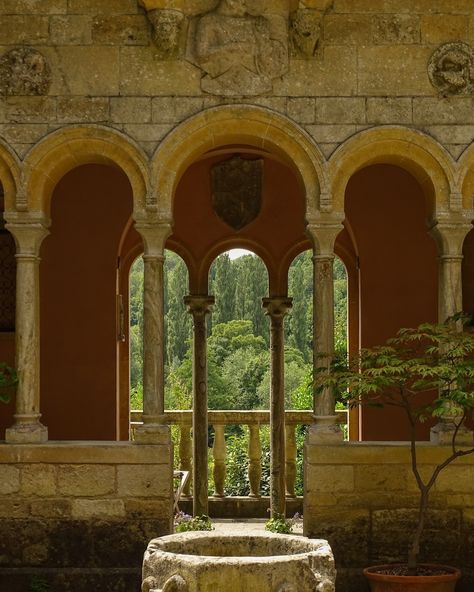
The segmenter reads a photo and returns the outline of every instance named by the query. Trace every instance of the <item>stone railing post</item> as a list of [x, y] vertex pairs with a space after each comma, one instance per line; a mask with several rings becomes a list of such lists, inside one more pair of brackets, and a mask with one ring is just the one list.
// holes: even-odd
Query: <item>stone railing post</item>
[[208, 422], [207, 363], [207, 348], [206, 317], [210, 312], [215, 299], [207, 295], [189, 295], [184, 300], [193, 319], [193, 445], [193, 514], [197, 516], [202, 514], [208, 515]]
[[40, 421], [40, 279], [39, 275], [40, 261], [39, 253], [42, 242], [49, 232], [46, 227], [50, 224], [44, 220], [33, 219], [26, 215], [6, 214], [7, 223], [6, 227], [14, 237], [16, 245], [16, 365], [19, 381], [16, 394], [16, 403], [15, 424], [6, 430], [6, 441], [10, 443], [40, 443], [48, 440], [48, 430]]
[[287, 497], [294, 498], [296, 497], [295, 491], [296, 475], [297, 471], [296, 462], [297, 457], [296, 436], [296, 426], [293, 424], [286, 424], [285, 428], [286, 440], [286, 493]]
[[260, 436], [260, 424], [249, 424], [249, 443], [248, 447], [249, 463], [248, 473], [250, 486], [250, 490], [249, 497], [256, 498], [261, 497], [261, 485], [262, 467], [261, 463], [262, 461], [261, 456], [262, 452]]
[[[179, 454], [180, 470], [192, 472], [192, 455], [191, 432], [191, 426], [184, 424], [180, 424], [179, 428], [180, 432], [179, 449]], [[182, 496], [189, 498], [190, 496], [191, 479], [188, 479], [182, 491]]]
[[141, 220], [136, 222], [135, 227], [142, 237], [144, 245], [144, 294], [143, 317], [143, 424], [135, 429], [135, 443], [170, 443], [170, 431], [164, 420], [164, 248], [166, 240], [171, 231], [170, 223], [164, 222], [150, 222]]
[[271, 361], [270, 423], [271, 459], [270, 509], [272, 517], [279, 515], [285, 515], [285, 408], [284, 383], [284, 334], [283, 325], [284, 319], [291, 307], [292, 299], [285, 297], [263, 298], [263, 306], [271, 320], [270, 339]]
[[[467, 235], [472, 229], [472, 224], [454, 214], [453, 220], [440, 220], [432, 227], [431, 232], [438, 246], [439, 260], [438, 305], [438, 321], [442, 322], [457, 313], [461, 312], [463, 308], [462, 295], [462, 276], [463, 244]], [[440, 421], [431, 429], [430, 438], [433, 443], [451, 445], [456, 418], [456, 409], [447, 409], [446, 414], [440, 417]], [[472, 444], [472, 432], [464, 427], [459, 430], [457, 438], [458, 443]]]
[[[313, 366], [315, 372], [330, 367], [334, 350], [334, 283], [333, 274], [335, 241], [342, 228], [341, 222], [334, 222], [328, 223], [314, 224], [308, 225], [307, 232], [314, 244], [314, 252], [313, 333]], [[309, 443], [335, 443], [342, 442], [343, 436], [338, 424], [335, 411], [335, 398], [332, 388], [328, 387], [321, 393], [314, 391], [314, 419], [308, 434]]]
[[214, 468], [213, 472], [214, 484], [214, 497], [218, 497], [220, 498], [225, 497], [224, 489], [226, 473], [226, 466], [225, 462], [226, 456], [225, 431], [225, 424], [214, 424], [214, 439], [213, 450]]

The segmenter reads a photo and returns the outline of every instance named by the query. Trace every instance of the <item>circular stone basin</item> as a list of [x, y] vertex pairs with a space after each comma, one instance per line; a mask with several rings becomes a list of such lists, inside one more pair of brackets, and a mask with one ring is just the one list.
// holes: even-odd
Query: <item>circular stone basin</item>
[[219, 534], [212, 532], [187, 532], [157, 538], [150, 542], [144, 556], [142, 592], [319, 592], [334, 592], [336, 575], [332, 552], [327, 541], [296, 536], [265, 533], [243, 535]]

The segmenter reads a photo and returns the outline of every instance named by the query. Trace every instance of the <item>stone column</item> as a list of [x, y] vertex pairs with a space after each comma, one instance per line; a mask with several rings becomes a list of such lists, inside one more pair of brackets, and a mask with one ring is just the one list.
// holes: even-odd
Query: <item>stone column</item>
[[211, 311], [215, 298], [205, 295], [190, 295], [185, 298], [185, 303], [193, 319], [193, 444], [193, 512], [194, 516], [208, 515], [208, 404], [207, 381], [207, 344], [206, 317]]
[[[332, 224], [309, 225], [307, 231], [313, 241], [314, 247], [314, 271], [313, 316], [313, 365], [315, 372], [330, 366], [334, 349], [334, 282], [333, 277], [334, 255], [334, 243], [342, 228], [341, 223], [330, 223]], [[314, 392], [314, 421], [309, 430], [308, 439], [310, 443], [334, 443], [342, 442], [343, 435], [337, 422], [337, 417], [335, 411], [335, 398], [332, 388], [328, 387], [321, 393]]]
[[47, 441], [48, 437], [47, 429], [40, 421], [40, 294], [39, 271], [40, 259], [39, 254], [41, 243], [48, 234], [46, 221], [22, 222], [7, 216], [9, 222], [6, 227], [12, 234], [15, 240], [17, 249], [16, 256], [16, 366], [19, 380], [16, 396], [15, 424], [6, 430], [6, 442], [11, 443], [39, 443]]
[[271, 321], [270, 338], [271, 362], [270, 422], [271, 464], [270, 502], [271, 516], [285, 515], [285, 492], [286, 488], [285, 475], [285, 407], [284, 384], [284, 337], [283, 322], [292, 305], [292, 299], [285, 297], [263, 298], [263, 306]]
[[[472, 228], [472, 223], [462, 220], [440, 221], [430, 229], [438, 247], [439, 256], [438, 309], [438, 322], [444, 322], [448, 318], [462, 311], [463, 307], [462, 296], [462, 273], [463, 245], [465, 238]], [[433, 443], [451, 445], [454, 427], [457, 416], [455, 409], [447, 409], [446, 414], [441, 417], [439, 422], [431, 429], [430, 438]], [[472, 444], [472, 432], [466, 428], [461, 428], [458, 433], [457, 440], [459, 444]]]
[[144, 294], [143, 317], [143, 424], [137, 427], [135, 434], [135, 443], [169, 444], [170, 440], [170, 431], [164, 419], [164, 246], [171, 229], [169, 223], [145, 222], [136, 222], [136, 228], [142, 237], [144, 245]]

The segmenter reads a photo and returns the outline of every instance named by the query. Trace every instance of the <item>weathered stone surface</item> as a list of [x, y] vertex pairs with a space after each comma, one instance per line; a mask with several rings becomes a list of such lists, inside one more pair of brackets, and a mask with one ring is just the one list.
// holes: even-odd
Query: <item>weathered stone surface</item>
[[125, 509], [123, 500], [119, 499], [75, 499], [72, 503], [71, 514], [73, 519], [87, 520], [93, 518], [110, 519], [123, 518], [125, 515]]
[[53, 45], [86, 45], [92, 43], [92, 17], [88, 15], [69, 15], [65, 16], [58, 16], [50, 18], [50, 40]]
[[367, 122], [377, 124], [404, 124], [411, 123], [413, 119], [412, 106], [412, 98], [388, 98], [371, 98], [367, 99]]
[[315, 122], [315, 112], [316, 106], [315, 99], [311, 98], [304, 97], [300, 98], [292, 98], [288, 100], [287, 111], [288, 109], [288, 116], [300, 123], [308, 123], [310, 124]]
[[429, 44], [436, 45], [452, 41], [464, 41], [469, 39], [469, 21], [465, 16], [449, 14], [437, 14], [435, 15], [423, 15], [421, 18], [421, 42]]
[[365, 123], [366, 111], [365, 100], [361, 98], [343, 98], [336, 97], [332, 98], [320, 98], [316, 99], [316, 123], [333, 124], [343, 124], [347, 123], [356, 124], [361, 124]]
[[324, 26], [323, 31], [325, 44], [348, 45], [370, 44], [372, 41], [372, 32], [371, 28], [372, 20], [371, 16], [360, 14], [350, 14], [346, 15], [336, 14], [330, 14], [324, 20]]
[[474, 112], [472, 109], [472, 102], [470, 98], [466, 97], [449, 97], [441, 99], [419, 97], [413, 100], [413, 119], [415, 124], [429, 125], [430, 124], [449, 124], [474, 123]]
[[443, 95], [461, 95], [472, 94], [474, 91], [474, 50], [471, 46], [464, 43], [456, 42], [451, 42], [441, 46], [431, 55], [428, 67], [428, 72], [432, 85]]
[[355, 125], [307, 125], [306, 128], [310, 135], [314, 138], [317, 143], [337, 143], [342, 142], [355, 134], [357, 129]]
[[187, 532], [151, 540], [145, 553], [143, 568], [143, 591], [158, 587], [164, 590], [180, 590], [184, 592], [201, 592], [205, 590], [258, 590], [262, 592], [307, 591], [319, 589], [331, 592], [335, 591], [335, 577], [334, 560], [327, 541], [302, 539], [298, 537], [268, 533], [240, 535], [216, 535], [212, 533]]
[[31, 44], [39, 44], [47, 42], [49, 37], [49, 21], [47, 17], [36, 15], [29, 15], [28, 13], [20, 15], [3, 15], [0, 21], [0, 39], [2, 45]]
[[59, 122], [71, 123], [72, 122], [107, 122], [109, 119], [109, 102], [108, 98], [98, 97], [69, 97], [65, 98], [59, 98], [57, 104], [57, 118]]
[[16, 123], [20, 124], [29, 123], [40, 123], [46, 121], [56, 121], [56, 98], [47, 97], [23, 96], [25, 97], [10, 97], [6, 98], [4, 103], [5, 109], [5, 120], [11, 123]]
[[98, 495], [106, 495], [115, 491], [115, 467], [103, 465], [59, 465], [57, 470], [58, 486], [58, 491], [63, 494], [88, 497]]
[[420, 29], [419, 18], [415, 16], [403, 15], [395, 16], [377, 16], [372, 21], [372, 31], [374, 44], [385, 44], [389, 45], [394, 43], [407, 44], [419, 43], [420, 39]]
[[406, 467], [402, 465], [392, 467], [389, 471], [382, 465], [377, 466], [365, 465], [355, 467], [355, 489], [360, 492], [369, 491], [380, 491], [389, 490], [392, 495], [398, 490], [402, 491], [406, 490], [408, 476]]
[[257, 96], [272, 90], [272, 80], [284, 74], [288, 69], [288, 46], [287, 19], [274, 8], [259, 9], [249, 12], [244, 4], [224, 0], [220, 0], [215, 9], [198, 17], [191, 22], [187, 51], [187, 58], [205, 72], [200, 82], [202, 90], [210, 94], [228, 96]]
[[149, 123], [152, 119], [151, 98], [134, 97], [136, 98], [117, 97], [117, 98], [110, 98], [110, 115], [111, 121], [118, 123]]
[[71, 500], [62, 498], [49, 498], [47, 499], [38, 499], [31, 502], [31, 515], [35, 517], [47, 519], [56, 519], [71, 518]]
[[40, 14], [66, 14], [68, 6], [67, 0], [2, 0], [0, 7], [0, 14], [14, 15], [31, 14], [39, 13]]
[[43, 95], [47, 93], [51, 82], [51, 70], [44, 56], [39, 52], [31, 48], [24, 47], [10, 50], [0, 58], [0, 95]]
[[171, 480], [169, 475], [158, 467], [146, 467], [138, 465], [117, 466], [117, 471], [118, 495], [137, 497], [165, 497], [171, 495]]
[[136, 0], [102, 0], [98, 2], [95, 0], [68, 0], [68, 10], [69, 14], [136, 14], [138, 11], [138, 4]]
[[57, 490], [56, 477], [56, 468], [54, 465], [44, 464], [35, 464], [22, 467], [21, 474], [21, 491], [22, 495], [42, 496], [51, 496], [55, 495]]
[[119, 16], [106, 16], [96, 17], [92, 23], [92, 38], [93, 42], [99, 45], [149, 45], [149, 35], [146, 21], [143, 15], [121, 15]]
[[14, 466], [0, 466], [0, 495], [12, 494], [18, 492], [20, 488], [20, 472], [18, 468]]

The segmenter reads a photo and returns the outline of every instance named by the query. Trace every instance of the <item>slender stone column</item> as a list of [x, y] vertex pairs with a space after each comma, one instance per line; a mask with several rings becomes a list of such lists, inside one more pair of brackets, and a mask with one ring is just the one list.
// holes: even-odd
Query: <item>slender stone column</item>
[[215, 298], [205, 295], [190, 295], [185, 298], [185, 303], [193, 319], [193, 333], [194, 337], [193, 344], [193, 512], [194, 516], [208, 515], [208, 403], [207, 380], [207, 344], [206, 317], [211, 311]]
[[[437, 222], [431, 231], [438, 247], [439, 259], [438, 307], [438, 322], [443, 322], [448, 318], [462, 311], [463, 306], [462, 297], [462, 256], [463, 244], [466, 236], [472, 228], [472, 224], [459, 220]], [[457, 417], [456, 409], [447, 409], [445, 414], [440, 417], [440, 421], [431, 429], [430, 438], [433, 443], [450, 445], [451, 443]], [[458, 443], [472, 444], [472, 432], [464, 427], [459, 430], [457, 437]]]
[[168, 444], [170, 440], [170, 431], [164, 420], [164, 246], [171, 229], [168, 223], [140, 222], [135, 224], [137, 231], [141, 234], [144, 244], [144, 295], [143, 318], [143, 425], [137, 427], [135, 434], [135, 443], [159, 443]]
[[225, 462], [226, 458], [225, 428], [225, 424], [214, 424], [214, 443], [213, 447], [214, 469], [213, 473], [214, 481], [214, 497], [225, 498], [224, 487], [225, 489], [226, 466]]
[[[307, 230], [313, 240], [314, 248], [314, 258], [313, 327], [313, 366], [315, 371], [320, 371], [321, 368], [329, 368], [334, 350], [334, 282], [333, 277], [334, 255], [334, 244], [337, 236], [342, 228], [340, 224], [332, 224], [310, 225]], [[332, 388], [328, 387], [321, 393], [314, 391], [314, 422], [310, 428], [308, 436], [310, 443], [335, 443], [342, 442], [343, 436], [338, 424], [335, 409], [335, 398]]]
[[47, 428], [40, 423], [40, 302], [39, 266], [40, 262], [39, 252], [42, 241], [49, 234], [44, 221], [24, 223], [13, 221], [6, 226], [15, 238], [17, 250], [16, 257], [16, 365], [19, 381], [16, 396], [15, 424], [6, 430], [6, 441], [10, 443], [40, 443], [48, 440]]
[[262, 463], [261, 455], [260, 424], [249, 424], [249, 443], [248, 447], [249, 463], [248, 473], [250, 486], [250, 490], [249, 497], [253, 498], [257, 498], [261, 497], [260, 489], [261, 490]]
[[266, 310], [266, 314], [270, 317], [271, 325], [270, 334], [271, 368], [270, 417], [271, 467], [270, 502], [271, 516], [284, 515], [286, 507], [285, 492], [286, 487], [285, 478], [285, 408], [284, 385], [284, 337], [283, 322], [292, 305], [292, 299], [285, 297], [263, 298], [263, 306]]

